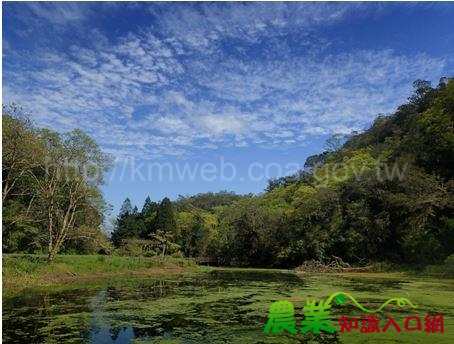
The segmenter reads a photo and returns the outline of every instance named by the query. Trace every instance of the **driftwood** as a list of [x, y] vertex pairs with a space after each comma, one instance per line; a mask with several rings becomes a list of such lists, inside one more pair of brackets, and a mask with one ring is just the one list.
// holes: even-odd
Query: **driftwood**
[[294, 269], [297, 272], [374, 272], [374, 266], [352, 267], [349, 264], [345, 262], [339, 257], [332, 256], [326, 263], [320, 261], [312, 260], [306, 261], [298, 267]]

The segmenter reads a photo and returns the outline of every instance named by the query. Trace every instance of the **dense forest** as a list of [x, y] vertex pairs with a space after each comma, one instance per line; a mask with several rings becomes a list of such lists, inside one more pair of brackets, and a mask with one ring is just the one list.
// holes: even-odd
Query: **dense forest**
[[269, 267], [295, 267], [308, 260], [325, 261], [337, 257], [354, 264], [376, 261], [416, 264], [438, 263], [454, 252], [454, 199], [453, 195], [454, 137], [454, 79], [443, 78], [435, 88], [425, 81], [415, 81], [415, 93], [391, 115], [377, 117], [369, 130], [349, 135], [335, 135], [327, 141], [324, 152], [306, 159], [305, 169], [294, 175], [269, 181], [266, 191], [258, 195], [238, 195], [228, 192], [211, 193], [180, 197], [175, 202], [165, 198], [160, 202], [154, 202], [148, 197], [140, 210], [126, 198], [118, 215], [110, 238], [102, 231], [106, 206], [98, 189], [102, 179], [102, 172], [92, 178], [94, 166], [99, 171], [108, 168], [108, 159], [91, 139], [79, 131], [63, 134], [37, 129], [21, 115], [16, 107], [3, 107], [3, 251], [8, 252], [38, 252], [48, 250], [50, 259], [58, 252], [97, 253], [152, 256], [167, 255], [204, 258], [221, 265]]

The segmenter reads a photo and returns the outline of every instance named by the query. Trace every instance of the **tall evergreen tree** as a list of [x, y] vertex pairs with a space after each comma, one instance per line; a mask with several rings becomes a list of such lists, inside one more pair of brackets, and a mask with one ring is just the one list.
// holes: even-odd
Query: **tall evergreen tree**
[[169, 198], [165, 197], [159, 205], [157, 212], [156, 219], [153, 227], [153, 231], [155, 232], [161, 231], [165, 233], [175, 233], [176, 229], [176, 222], [173, 207], [171, 202]]
[[158, 204], [150, 200], [152, 199], [148, 196], [145, 201], [141, 212], [141, 215], [143, 219], [145, 227], [145, 235], [146, 239], [149, 235], [149, 234], [153, 232], [154, 222], [156, 217], [156, 213], [158, 208]]
[[132, 206], [131, 202], [129, 198], [126, 198], [122, 205], [120, 209], [119, 217], [123, 217], [132, 214], [133, 209]]
[[151, 201], [151, 199], [148, 195], [145, 201], [141, 212], [143, 216], [147, 217], [148, 216], [149, 216], [157, 211], [158, 205], [156, 202]]
[[120, 210], [119, 215], [117, 219], [116, 227], [112, 234], [112, 240], [115, 246], [119, 247], [123, 244], [125, 239], [138, 238], [143, 236], [146, 228], [144, 222], [142, 215], [138, 211], [136, 206], [133, 207], [129, 198], [126, 198]]

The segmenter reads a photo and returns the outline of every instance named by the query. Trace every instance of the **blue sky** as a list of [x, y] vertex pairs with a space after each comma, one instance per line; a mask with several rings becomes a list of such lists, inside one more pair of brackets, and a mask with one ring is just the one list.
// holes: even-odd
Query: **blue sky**
[[[255, 181], [246, 177], [251, 163], [286, 165], [290, 163], [304, 164], [306, 156], [321, 152], [326, 138], [335, 133], [346, 133], [367, 128], [378, 113], [389, 114], [410, 95], [414, 79], [426, 79], [436, 83], [441, 76], [452, 76], [454, 61], [454, 4], [447, 3], [135, 3], [3, 3], [3, 103], [19, 103], [30, 112], [37, 125], [64, 131], [79, 128], [95, 138], [102, 148], [116, 159], [116, 168], [106, 176], [108, 182], [103, 188], [107, 201], [114, 205], [114, 215], [127, 195], [140, 207], [148, 194], [154, 199], [208, 191], [231, 190], [241, 193], [260, 192], [266, 187], [266, 180]], [[172, 181], [164, 175], [163, 180], [142, 180], [127, 167], [120, 179], [122, 164], [134, 160], [135, 166], [152, 163], [187, 164], [191, 168], [209, 161], [219, 167], [221, 158], [236, 165], [237, 177], [231, 181], [220, 180], [206, 181], [197, 174], [194, 180]], [[267, 175], [276, 176], [279, 170], [271, 165]]]

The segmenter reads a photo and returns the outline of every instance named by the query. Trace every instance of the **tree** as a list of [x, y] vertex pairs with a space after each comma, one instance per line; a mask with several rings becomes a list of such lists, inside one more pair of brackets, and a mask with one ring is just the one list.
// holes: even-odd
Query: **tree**
[[226, 206], [231, 204], [242, 197], [232, 192], [220, 191], [221, 192], [214, 193], [210, 192], [206, 193], [201, 193], [191, 196], [184, 196], [180, 195], [175, 203], [175, 206], [178, 211], [190, 211], [196, 208], [211, 212], [214, 212], [216, 207]]
[[105, 231], [98, 227], [89, 226], [85, 225], [77, 226], [68, 236], [66, 241], [62, 245], [65, 252], [75, 253], [82, 254], [110, 254], [113, 250], [112, 244], [109, 239]]
[[156, 232], [151, 234], [150, 236], [156, 250], [154, 250], [160, 252], [162, 257], [163, 257], [168, 253], [173, 253], [173, 252], [178, 250], [180, 246], [174, 242], [174, 234], [171, 232], [165, 232], [162, 230], [157, 230]]
[[208, 232], [205, 227], [205, 223], [204, 219], [198, 211], [192, 218], [191, 222], [183, 229], [181, 234], [182, 238], [182, 242], [183, 252], [187, 257], [194, 257], [199, 256], [202, 251], [205, 242], [203, 239], [207, 236]]
[[120, 210], [119, 216], [121, 217], [125, 217], [131, 215], [133, 211], [133, 208], [131, 202], [129, 198], [126, 198], [121, 207]]
[[338, 133], [336, 133], [326, 140], [324, 147], [325, 151], [330, 152], [334, 152], [340, 149], [346, 141], [347, 137], [346, 135]]
[[98, 186], [103, 183], [103, 173], [108, 169], [110, 161], [109, 157], [102, 153], [95, 141], [79, 130], [75, 130], [62, 135], [46, 129], [41, 131], [40, 135], [45, 145], [45, 159], [32, 174], [37, 186], [37, 197], [46, 210], [46, 217], [45, 221], [47, 229], [48, 262], [52, 261], [70, 232], [75, 229], [75, 222], [78, 214], [83, 212], [85, 208], [95, 207], [94, 198], [98, 197], [99, 193]]
[[[21, 109], [15, 105], [3, 106], [2, 146], [3, 151], [2, 156], [2, 201], [6, 200], [18, 182], [22, 179], [28, 177], [32, 169], [38, 165], [43, 156], [43, 150], [42, 143], [36, 133], [36, 131], [29, 119], [21, 114]], [[30, 193], [30, 188], [23, 188], [20, 192]]]
[[312, 155], [308, 157], [307, 158], [304, 165], [305, 170], [309, 172], [313, 172], [314, 169], [323, 164], [326, 162], [326, 159], [329, 154], [330, 153], [326, 151], [321, 154]]
[[156, 219], [153, 228], [153, 232], [157, 233], [159, 230], [163, 233], [176, 233], [176, 222], [173, 207], [171, 202], [169, 198], [165, 197], [159, 205], [157, 212]]
[[3, 164], [2, 168], [3, 178], [3, 192], [4, 228], [3, 235], [5, 252], [22, 251], [32, 252], [43, 249], [44, 243], [48, 251], [48, 260], [52, 261], [64, 242], [70, 237], [75, 238], [74, 232], [82, 233], [77, 230], [83, 226], [92, 226], [92, 230], [97, 230], [103, 220], [102, 213], [106, 207], [98, 188], [103, 181], [103, 174], [109, 166], [109, 158], [101, 152], [95, 141], [78, 130], [62, 134], [51, 131], [35, 128], [30, 120], [25, 117], [18, 106], [3, 106]]
[[424, 80], [417, 80], [413, 82], [414, 93], [410, 98], [409, 96], [409, 101], [411, 105], [416, 105], [418, 110], [420, 111], [424, 110], [428, 107], [432, 100], [435, 94], [435, 90], [431, 86], [431, 82]]
[[31, 176], [33, 169], [38, 166], [44, 155], [43, 145], [32, 122], [23, 114], [21, 109], [15, 105], [3, 106], [2, 147], [2, 193], [3, 225], [2, 235], [3, 239], [3, 251], [8, 252], [31, 252], [41, 249], [42, 239], [40, 224], [41, 220], [39, 216], [35, 216], [34, 211], [36, 203], [36, 195], [34, 182]]
[[382, 191], [390, 216], [390, 235], [387, 250], [397, 253], [397, 258], [410, 263], [430, 263], [441, 262], [450, 254], [454, 253], [453, 247], [448, 245], [454, 239], [454, 233], [450, 233], [443, 230], [449, 222], [449, 218], [453, 218], [453, 182], [446, 183], [438, 176], [425, 173], [422, 169], [412, 166], [406, 173], [405, 178], [401, 181], [388, 181], [383, 187], [384, 191]]
[[447, 180], [452, 179], [454, 175], [452, 166], [454, 166], [454, 79], [445, 85], [435, 97], [431, 105], [422, 115], [417, 124], [418, 130], [414, 144], [418, 149], [418, 162], [422, 165], [429, 171], [436, 171]]
[[221, 245], [218, 258], [226, 263], [238, 265], [273, 266], [276, 262], [276, 255], [285, 235], [283, 228], [287, 206], [286, 202], [280, 199], [270, 199], [259, 197], [245, 197], [223, 210], [220, 215], [219, 232], [220, 232], [219, 239]]
[[122, 205], [118, 216], [116, 220], [115, 228], [112, 234], [112, 241], [116, 247], [119, 247], [126, 243], [126, 239], [139, 239], [145, 235], [146, 228], [144, 218], [141, 213], [139, 213], [136, 206], [133, 207], [129, 198], [126, 198]]
[[153, 213], [157, 211], [157, 207], [158, 207], [157, 203], [151, 201], [151, 199], [148, 195], [144, 203], [141, 213], [145, 216], [149, 216]]
[[[143, 218], [145, 229], [144, 227], [144, 232], [153, 227], [155, 218], [156, 218], [156, 213], [158, 208], [158, 204], [150, 200], [152, 199], [148, 196], [146, 199], [142, 208], [141, 214], [142, 220]], [[145, 232], [145, 237], [146, 237], [146, 233]]]
[[339, 206], [342, 216], [337, 229], [339, 238], [335, 244], [336, 254], [351, 262], [359, 262], [366, 258], [371, 259], [385, 259], [387, 242], [390, 238], [390, 215], [387, 209], [386, 202], [383, 197], [382, 184], [376, 179], [376, 174], [369, 171], [363, 174], [362, 179], [351, 178], [348, 183], [343, 183], [339, 189]]

